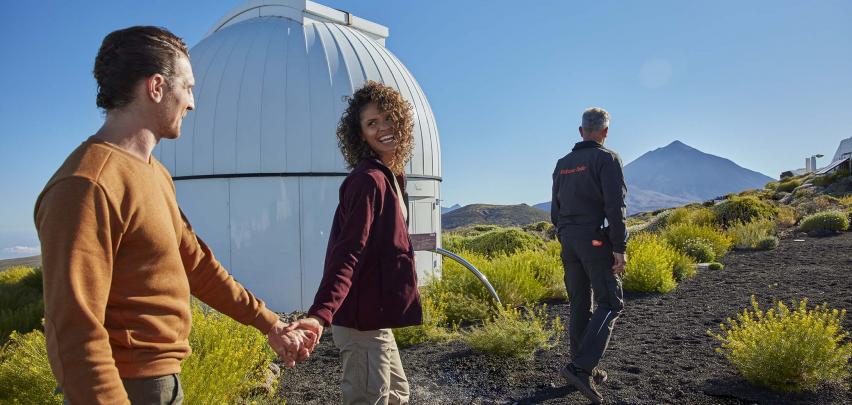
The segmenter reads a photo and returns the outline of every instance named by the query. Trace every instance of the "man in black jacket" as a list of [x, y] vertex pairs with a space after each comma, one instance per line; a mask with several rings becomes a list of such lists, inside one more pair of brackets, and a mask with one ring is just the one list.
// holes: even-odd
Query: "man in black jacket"
[[[569, 330], [572, 361], [559, 372], [584, 395], [595, 403], [600, 403], [603, 398], [595, 387], [606, 380], [606, 373], [597, 366], [608, 344], [615, 321], [623, 308], [622, 284], [619, 276], [624, 272], [626, 261], [625, 255], [627, 234], [624, 220], [626, 213], [626, 191], [621, 160], [616, 153], [602, 146], [608, 134], [609, 114], [601, 108], [589, 108], [584, 113], [579, 131], [583, 141], [576, 144], [571, 152], [559, 160], [554, 171], [551, 216], [562, 246], [562, 259], [565, 272], [565, 282], [570, 298], [570, 315]], [[592, 313], [592, 299], [597, 306]]]

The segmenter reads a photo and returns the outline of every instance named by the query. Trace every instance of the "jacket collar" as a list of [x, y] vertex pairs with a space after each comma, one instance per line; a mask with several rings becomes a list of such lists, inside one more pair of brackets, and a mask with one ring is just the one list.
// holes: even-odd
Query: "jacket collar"
[[589, 141], [583, 141], [576, 143], [573, 149], [572, 150], [574, 151], [582, 149], [593, 148], [601, 148], [604, 146], [603, 145], [597, 142], [592, 140], [587, 140]]
[[352, 169], [352, 173], [365, 171], [371, 169], [377, 169], [383, 172], [386, 177], [390, 182], [393, 177], [396, 177], [399, 185], [402, 191], [405, 192], [405, 175], [395, 176], [392, 171], [379, 160], [376, 158], [371, 157], [362, 159], [356, 167]]

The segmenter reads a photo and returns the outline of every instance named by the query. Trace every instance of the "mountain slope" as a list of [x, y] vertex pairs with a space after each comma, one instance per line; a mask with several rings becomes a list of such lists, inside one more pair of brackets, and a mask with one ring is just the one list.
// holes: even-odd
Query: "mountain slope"
[[[669, 195], [654, 191], [642, 189], [637, 187], [628, 186], [627, 205], [627, 212], [629, 216], [641, 212], [652, 211], [663, 208], [669, 208], [687, 204], [694, 201], [689, 199]], [[533, 207], [548, 213], [550, 213], [551, 201], [535, 204]]]
[[455, 210], [462, 207], [458, 204], [455, 204], [449, 207], [445, 207], [441, 206], [441, 212], [442, 214], [446, 214]]
[[702, 152], [679, 141], [675, 141], [668, 145], [646, 153], [624, 167], [625, 175], [629, 190], [645, 190], [691, 201], [703, 201], [734, 192], [763, 187], [767, 183], [774, 180], [770, 177], [742, 167], [727, 159]]
[[521, 226], [536, 222], [550, 220], [549, 213], [543, 211], [529, 206], [525, 204], [515, 205], [501, 205], [471, 204], [453, 211], [447, 214], [442, 215], [442, 228], [446, 230], [474, 224], [490, 224], [504, 226]]

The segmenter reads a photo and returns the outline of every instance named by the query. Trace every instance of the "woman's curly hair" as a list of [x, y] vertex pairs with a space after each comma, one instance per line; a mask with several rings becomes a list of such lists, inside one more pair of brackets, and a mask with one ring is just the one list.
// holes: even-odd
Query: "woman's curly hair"
[[388, 112], [396, 127], [396, 150], [388, 166], [394, 174], [401, 175], [411, 155], [413, 147], [413, 133], [414, 121], [411, 104], [404, 99], [398, 91], [386, 85], [373, 81], [368, 81], [365, 85], [356, 91], [349, 99], [349, 103], [339, 122], [336, 133], [338, 140], [338, 145], [349, 168], [353, 168], [364, 158], [376, 157], [375, 153], [361, 135], [361, 126], [360, 119], [362, 109], [371, 102], [375, 102], [381, 112]]

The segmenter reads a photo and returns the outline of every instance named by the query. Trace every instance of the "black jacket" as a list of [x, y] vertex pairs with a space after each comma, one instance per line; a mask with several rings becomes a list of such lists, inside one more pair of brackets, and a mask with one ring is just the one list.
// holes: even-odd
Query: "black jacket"
[[624, 179], [621, 160], [617, 154], [594, 141], [584, 141], [576, 144], [572, 151], [558, 161], [553, 174], [553, 182], [551, 212], [551, 219], [559, 234], [571, 236], [585, 237], [600, 231], [606, 218], [608, 225], [607, 236], [614, 252], [625, 253], [627, 234], [624, 220], [626, 213], [625, 199], [627, 191]]

